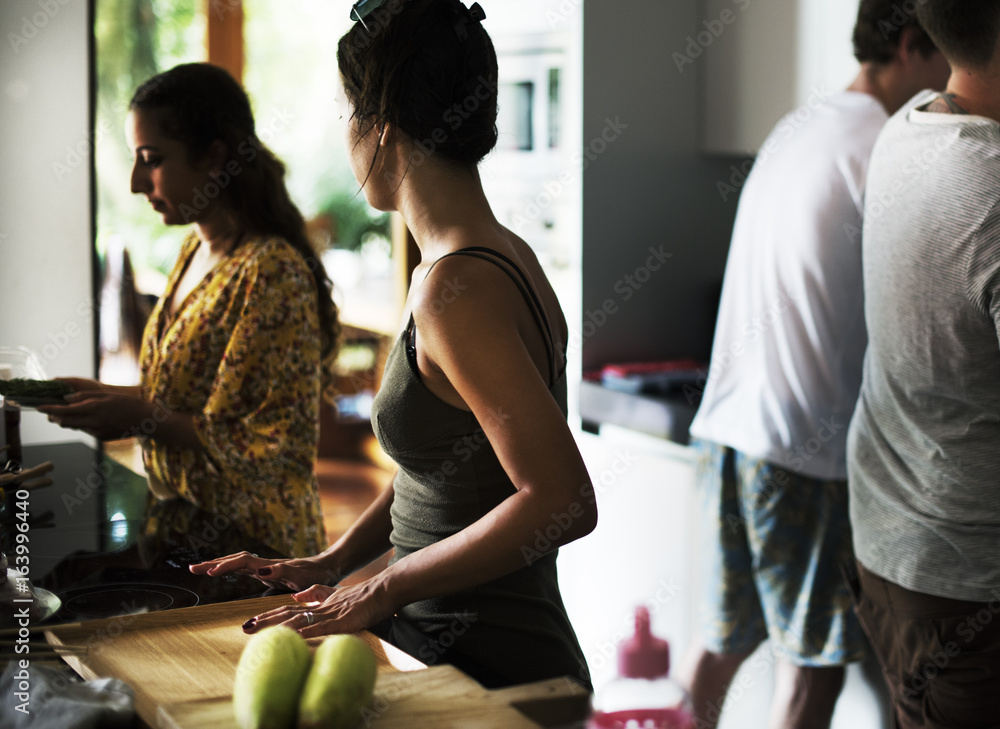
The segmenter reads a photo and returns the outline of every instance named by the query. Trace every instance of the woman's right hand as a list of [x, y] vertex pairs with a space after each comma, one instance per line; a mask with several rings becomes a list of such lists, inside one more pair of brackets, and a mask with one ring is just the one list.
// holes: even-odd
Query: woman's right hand
[[200, 563], [188, 565], [191, 573], [212, 576], [219, 576], [232, 573], [249, 575], [272, 587], [277, 586], [302, 591], [314, 585], [334, 585], [343, 577], [327, 567], [316, 557], [293, 559], [264, 559], [245, 551]]

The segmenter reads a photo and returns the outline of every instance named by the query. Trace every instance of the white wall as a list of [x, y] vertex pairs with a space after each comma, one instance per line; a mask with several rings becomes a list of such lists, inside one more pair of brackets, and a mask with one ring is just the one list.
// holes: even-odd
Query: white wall
[[[0, 5], [0, 171], [0, 327], [0, 346], [26, 346], [41, 356], [47, 376], [94, 376], [95, 361], [92, 283], [92, 225], [90, 93], [88, 45], [91, 34], [86, 0], [4, 0]], [[81, 435], [50, 425], [42, 415], [29, 411], [22, 417], [22, 438], [25, 443], [81, 440]]]
[[[583, 4], [584, 72], [583, 107], [583, 204], [582, 295], [583, 320], [577, 326], [583, 337], [582, 364], [586, 371], [614, 362], [653, 361], [684, 357], [707, 359], [710, 351], [720, 288], [738, 196], [721, 197], [717, 185], [733, 176], [731, 166], [743, 165], [745, 158], [708, 157], [702, 153], [701, 97], [705, 67], [703, 57], [679, 67], [673, 54], [684, 52], [690, 35], [697, 35], [704, 19], [701, 0], [588, 0]], [[651, 257], [654, 251], [667, 261]]]
[[853, 55], [852, 36], [859, 5], [858, 0], [766, 0], [703, 0], [704, 15], [699, 26], [690, 33], [683, 54], [691, 59], [691, 64], [702, 62], [705, 68], [703, 103], [705, 125], [703, 142], [706, 152], [721, 154], [755, 154], [777, 122], [788, 112], [815, 99], [821, 99], [848, 86], [859, 70]]

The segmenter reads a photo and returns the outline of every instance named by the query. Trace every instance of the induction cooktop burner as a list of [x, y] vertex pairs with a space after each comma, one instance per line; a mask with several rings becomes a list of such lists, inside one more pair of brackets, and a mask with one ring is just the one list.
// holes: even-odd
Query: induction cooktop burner
[[199, 604], [200, 598], [195, 592], [179, 586], [153, 583], [116, 583], [76, 588], [59, 594], [63, 604], [61, 615], [77, 620], [96, 619], [124, 615], [151, 612], [172, 608], [192, 607]]

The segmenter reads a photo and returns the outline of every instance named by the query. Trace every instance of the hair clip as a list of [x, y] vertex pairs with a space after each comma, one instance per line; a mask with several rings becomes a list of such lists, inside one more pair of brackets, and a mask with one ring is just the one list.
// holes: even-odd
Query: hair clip
[[350, 15], [350, 19], [361, 23], [365, 30], [369, 32], [369, 28], [363, 20], [389, 0], [358, 0], [352, 7]]
[[464, 12], [460, 14], [459, 19], [455, 24], [455, 31], [460, 41], [466, 41], [468, 38], [467, 24], [471, 20], [478, 23], [486, 18], [485, 12], [477, 2], [467, 9], [462, 6]]
[[[357, 0], [351, 8], [350, 17], [352, 21], [360, 22], [367, 32], [371, 32], [364, 19], [391, 0]], [[466, 40], [468, 36], [465, 26], [470, 18], [476, 22], [480, 22], [486, 18], [485, 12], [477, 1], [468, 9], [462, 18], [456, 25], [455, 29], [461, 40]]]

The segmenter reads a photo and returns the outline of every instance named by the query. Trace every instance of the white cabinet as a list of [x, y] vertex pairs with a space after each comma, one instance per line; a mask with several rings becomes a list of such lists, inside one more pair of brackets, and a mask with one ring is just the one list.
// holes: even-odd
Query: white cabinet
[[[560, 587], [566, 607], [588, 661], [595, 685], [599, 688], [616, 675], [617, 644], [632, 634], [634, 607], [644, 603], [651, 612], [653, 633], [670, 642], [672, 670], [678, 672], [697, 634], [704, 610], [702, 587], [705, 567], [699, 545], [704, 518], [696, 492], [693, 449], [612, 425], [604, 425], [599, 436], [581, 432], [576, 437], [597, 493], [599, 521], [595, 532], [562, 548], [559, 557]], [[775, 654], [767, 642], [743, 666], [735, 678], [719, 729], [738, 729], [761, 726], [771, 703]], [[832, 722], [832, 729], [884, 729], [886, 701], [872, 687], [879, 669], [871, 663], [865, 672], [859, 664], [852, 664]]]
[[596, 491], [599, 519], [595, 532], [560, 549], [559, 562], [560, 587], [569, 614], [585, 654], [596, 686], [603, 685], [617, 674], [617, 645], [634, 632], [634, 609], [645, 604], [650, 611], [654, 633], [670, 642], [673, 665], [677, 667], [696, 630], [700, 608], [697, 540], [698, 514], [694, 498], [694, 474], [691, 450], [668, 441], [610, 426], [602, 426], [601, 436], [579, 432], [578, 442]]
[[859, 0], [702, 0], [702, 19], [687, 37], [687, 45], [672, 55], [679, 73], [698, 71], [702, 73], [703, 148], [708, 153], [755, 155], [770, 131], [784, 114], [814, 99], [821, 99], [847, 87], [859, 69], [853, 55], [852, 36]]

